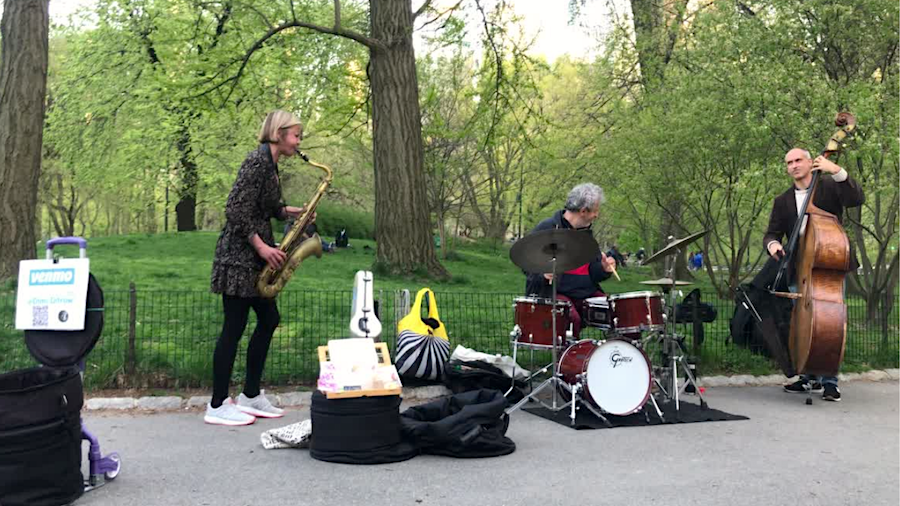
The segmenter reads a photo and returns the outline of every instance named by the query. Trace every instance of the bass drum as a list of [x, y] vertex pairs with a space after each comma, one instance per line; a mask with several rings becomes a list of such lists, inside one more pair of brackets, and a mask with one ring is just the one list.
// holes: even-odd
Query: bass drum
[[644, 352], [629, 342], [621, 339], [614, 339], [597, 343], [590, 340], [581, 340], [564, 351], [560, 359], [559, 370], [563, 380], [570, 385], [581, 383], [584, 393], [584, 398], [605, 412], [614, 415], [628, 415], [640, 411], [649, 398], [651, 391], [651, 365]]

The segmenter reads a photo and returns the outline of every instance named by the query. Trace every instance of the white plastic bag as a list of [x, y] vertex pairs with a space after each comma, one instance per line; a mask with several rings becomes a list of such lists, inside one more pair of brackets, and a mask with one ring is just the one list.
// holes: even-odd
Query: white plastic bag
[[451, 355], [450, 360], [456, 360], [464, 362], [479, 361], [488, 363], [498, 368], [506, 375], [512, 377], [513, 371], [515, 371], [515, 379], [523, 379], [528, 376], [528, 371], [517, 365], [510, 356], [497, 354], [493, 355], [480, 352], [458, 345]]

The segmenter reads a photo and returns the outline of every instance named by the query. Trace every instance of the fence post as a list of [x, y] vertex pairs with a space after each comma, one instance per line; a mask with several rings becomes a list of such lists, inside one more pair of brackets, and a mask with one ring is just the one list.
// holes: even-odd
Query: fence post
[[136, 381], [135, 375], [136, 369], [136, 355], [135, 346], [136, 324], [136, 309], [137, 303], [136, 288], [134, 282], [130, 282], [129, 287], [129, 305], [128, 340], [126, 352], [125, 370], [126, 374], [126, 381], [133, 386]]

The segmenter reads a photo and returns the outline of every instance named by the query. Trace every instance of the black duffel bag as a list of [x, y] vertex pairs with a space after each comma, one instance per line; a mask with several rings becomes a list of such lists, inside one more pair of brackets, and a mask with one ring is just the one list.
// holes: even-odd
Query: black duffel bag
[[407, 409], [401, 415], [404, 435], [418, 446], [422, 453], [464, 458], [492, 457], [510, 454], [515, 451], [515, 443], [505, 435], [509, 424], [509, 417], [504, 411], [508, 404], [507, 400], [499, 390], [482, 389], [457, 394]]
[[83, 404], [83, 393], [80, 372], [76, 367], [60, 368], [35, 367], [0, 375], [0, 506], [54, 506], [71, 503], [83, 494], [80, 410]]
[[[717, 309], [712, 304], [706, 303], [700, 301], [700, 289], [695, 289], [688, 294], [681, 303], [676, 303], [675, 318], [675, 323], [711, 323], [715, 321], [717, 317]], [[694, 315], [696, 309], [696, 322]]]
[[474, 390], [487, 389], [505, 391], [509, 390], [512, 385], [514, 389], [508, 394], [507, 399], [514, 404], [523, 398], [527, 382], [517, 379], [513, 385], [512, 379], [496, 366], [483, 361], [463, 361], [452, 359], [446, 365], [444, 370], [443, 383], [454, 393], [460, 393]]

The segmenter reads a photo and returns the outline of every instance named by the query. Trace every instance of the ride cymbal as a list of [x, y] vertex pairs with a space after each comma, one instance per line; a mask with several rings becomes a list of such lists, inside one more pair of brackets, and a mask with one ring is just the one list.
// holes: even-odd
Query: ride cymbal
[[671, 242], [655, 253], [641, 262], [641, 265], [645, 265], [651, 262], [659, 259], [673, 253], [677, 250], [686, 245], [706, 235], [710, 230], [705, 230], [690, 235], [681, 239], [676, 239]]
[[527, 272], [540, 274], [553, 272], [553, 258], [556, 258], [555, 272], [561, 273], [578, 267], [593, 260], [599, 252], [599, 246], [589, 232], [570, 229], [551, 229], [533, 233], [517, 241], [510, 250], [510, 257], [514, 264]]

